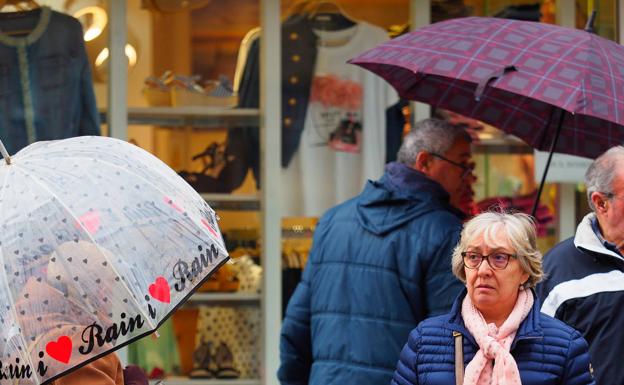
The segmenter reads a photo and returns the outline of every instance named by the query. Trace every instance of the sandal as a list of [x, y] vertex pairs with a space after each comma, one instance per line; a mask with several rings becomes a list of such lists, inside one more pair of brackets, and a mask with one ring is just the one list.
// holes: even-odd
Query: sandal
[[216, 351], [215, 356], [215, 360], [217, 367], [216, 377], [220, 379], [234, 379], [240, 377], [240, 372], [234, 368], [233, 363], [233, 356], [230, 350], [227, 345], [223, 342], [221, 342]]

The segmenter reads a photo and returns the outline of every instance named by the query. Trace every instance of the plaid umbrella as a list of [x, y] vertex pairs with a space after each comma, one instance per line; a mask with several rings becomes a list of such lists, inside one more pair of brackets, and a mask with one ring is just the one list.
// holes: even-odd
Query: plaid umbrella
[[379, 75], [392, 84], [403, 98], [420, 101], [486, 122], [521, 138], [535, 149], [558, 152], [593, 158], [613, 146], [624, 142], [624, 47], [587, 31], [571, 29], [542, 23], [492, 18], [469, 17], [440, 22], [398, 37], [363, 53], [350, 61]]

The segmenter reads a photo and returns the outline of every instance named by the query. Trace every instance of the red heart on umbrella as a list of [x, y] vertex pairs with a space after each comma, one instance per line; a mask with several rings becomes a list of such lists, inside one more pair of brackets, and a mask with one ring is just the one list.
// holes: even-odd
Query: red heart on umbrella
[[159, 276], [154, 283], [149, 286], [149, 292], [152, 297], [161, 302], [170, 303], [170, 287], [167, 281], [163, 276]]
[[60, 336], [57, 341], [51, 341], [46, 344], [46, 352], [53, 358], [65, 364], [69, 363], [72, 351], [72, 343], [71, 339], [67, 336]]
[[101, 221], [100, 214], [98, 211], [90, 211], [83, 215], [78, 218], [78, 223], [74, 224], [78, 228], [85, 228], [92, 236], [99, 230]]

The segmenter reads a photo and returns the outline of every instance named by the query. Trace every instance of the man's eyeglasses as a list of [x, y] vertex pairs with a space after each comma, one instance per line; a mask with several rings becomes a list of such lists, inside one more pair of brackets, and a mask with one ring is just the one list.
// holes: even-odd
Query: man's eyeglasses
[[487, 255], [483, 255], [476, 252], [467, 251], [461, 253], [463, 261], [465, 267], [471, 269], [477, 269], [482, 263], [484, 259], [486, 259], [490, 267], [495, 270], [502, 270], [506, 268], [511, 258], [516, 258], [516, 256], [511, 254], [499, 252], [493, 253]]
[[439, 154], [431, 152], [430, 154], [435, 157], [445, 161], [453, 165], [462, 169], [461, 179], [465, 178], [470, 175], [474, 171], [475, 165], [473, 164], [464, 164], [453, 161]]
[[602, 193], [609, 199], [624, 198], [624, 196], [623, 195], [619, 195], [614, 193]]

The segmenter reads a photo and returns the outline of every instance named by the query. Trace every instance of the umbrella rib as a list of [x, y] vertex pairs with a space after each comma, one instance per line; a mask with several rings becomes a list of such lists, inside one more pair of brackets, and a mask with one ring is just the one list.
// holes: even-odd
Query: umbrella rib
[[[52, 191], [44, 184], [39, 181], [34, 177], [30, 175], [20, 167], [15, 167], [27, 177], [31, 179], [58, 201], [61, 206], [63, 207], [76, 223], [87, 235], [87, 236], [96, 247], [100, 253], [109, 264], [117, 276], [122, 277], [116, 268], [114, 264], [101, 249], [100, 245], [95, 240], [89, 232], [72, 212], [53, 191]], [[133, 292], [129, 288], [124, 280], [120, 278], [120, 282], [130, 295], [135, 301], [135, 304], [151, 328], [154, 330], [155, 326], [151, 321], [151, 319], [144, 310], [143, 307], [136, 299]]]
[[[579, 69], [585, 69], [586, 67], [572, 61], [566, 60], [563, 58], [561, 58], [560, 63], [568, 64], [575, 67], [579, 67]], [[428, 49], [420, 47], [415, 51], [430, 54], [436, 54], [440, 52], [432, 49]], [[465, 56], [448, 52], [444, 52], [444, 56], [457, 58], [461, 59], [465, 59]], [[607, 98], [611, 100], [617, 100], [610, 96], [600, 93], [592, 91], [586, 91], [592, 95], [598, 95]], [[560, 85], [569, 85], [569, 83], [555, 79], [549, 79], [552, 83]], [[484, 60], [478, 59], [474, 59], [473, 62], [484, 64], [491, 64], [491, 62]], [[394, 48], [405, 48], [409, 49], [409, 46], [396, 44], [391, 46]], [[533, 78], [538, 78], [530, 73], [524, 72], [524, 74]], [[540, 56], [548, 58], [551, 57], [547, 55], [539, 54], [534, 56]], [[613, 78], [624, 80], [624, 78], [620, 78], [616, 76]], [[444, 76], [446, 75], [435, 74], [433, 75], [440, 76]], [[383, 63], [385, 64], [394, 65], [391, 63], [387, 63]]]
[[[522, 48], [522, 50], [515, 57], [512, 61], [512, 63], [516, 63], [520, 58], [524, 56], [528, 50], [537, 44], [542, 41], [547, 37], [556, 32], [553, 30], [546, 34], [542, 35], [537, 39], [533, 40], [530, 44]], [[501, 126], [501, 128], [508, 126], [509, 122], [511, 122], [516, 112], [522, 112], [521, 107], [524, 102], [520, 102], [522, 103], [517, 103], [511, 106], [514, 111], [513, 113], [509, 114], [507, 118]], [[537, 88], [541, 85], [547, 74], [554, 70], [554, 65], [550, 67], [545, 76], [540, 76], [537, 84], [529, 94], [530, 95], [537, 91]], [[523, 94], [517, 94], [523, 101], [527, 99], [533, 97]], [[557, 61], [557, 63], [560, 63], [564, 57], [567, 57], [567, 55], [561, 55]]]
[[[615, 121], [619, 123], [619, 110], [617, 107], [618, 102], [619, 102], [616, 96], [615, 82], [611, 82], [612, 93], [613, 91], [613, 96], [615, 99], [616, 105], [614, 109], [615, 115]], [[600, 45], [599, 46], [604, 56], [608, 66], [609, 72], [611, 78], [614, 78], [614, 75], [612, 66], [610, 61], [610, 57], [604, 52], [604, 48]], [[611, 135], [608, 136], [611, 137]]]
[[[22, 334], [17, 332], [18, 337], [22, 343], [24, 350], [18, 350], [19, 354], [24, 361], [27, 361], [31, 368], [35, 371], [36, 366], [34, 364], [30, 356], [31, 355], [26, 355], [26, 359], [24, 359], [25, 352], [27, 351], [27, 345]], [[4, 280], [6, 287], [6, 291], [9, 297], [10, 304], [16, 304], [11, 290], [6, 272], [5, 268], [1, 268], [3, 274], [5, 279]], [[8, 182], [9, 172], [6, 172], [4, 180], [2, 186], [2, 195], [0, 198], [0, 213], [5, 212], [2, 208], [2, 206], [4, 203], [4, 196], [6, 192], [6, 186]], [[16, 324], [18, 324], [20, 330], [21, 328], [19, 319], [17, 315], [15, 306], [11, 306], [11, 311], [14, 320]], [[0, 248], [0, 264], [1, 262], [3, 267], [5, 262], [4, 253], [1, 246]], [[42, 383], [41, 382], [38, 376], [36, 376], [38, 384]], [[8, 340], [7, 343], [10, 341], [12, 340]]]

